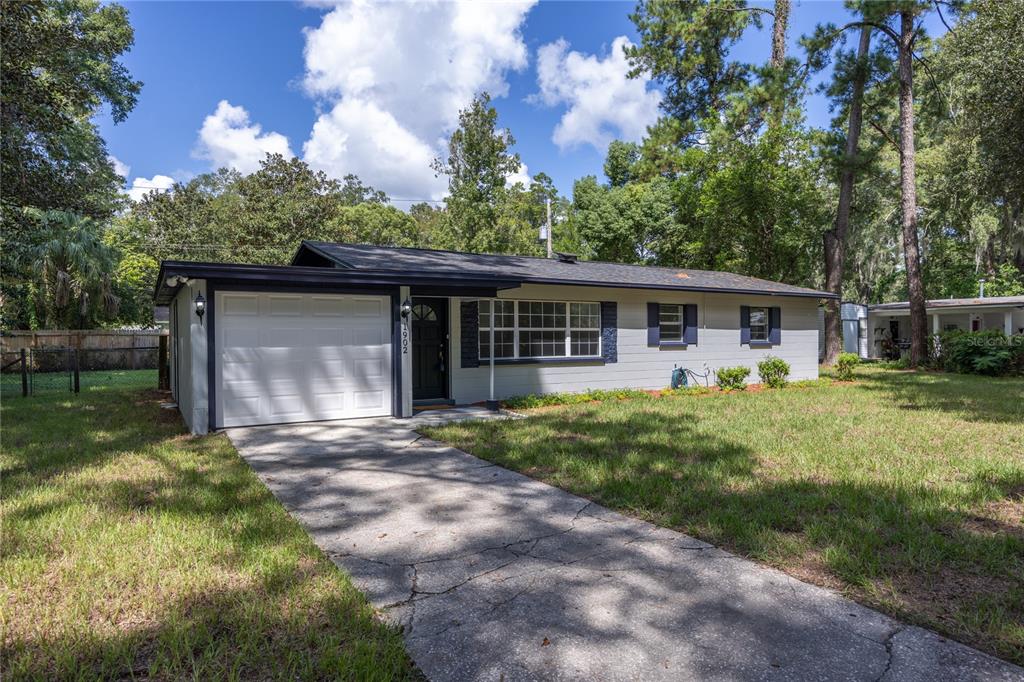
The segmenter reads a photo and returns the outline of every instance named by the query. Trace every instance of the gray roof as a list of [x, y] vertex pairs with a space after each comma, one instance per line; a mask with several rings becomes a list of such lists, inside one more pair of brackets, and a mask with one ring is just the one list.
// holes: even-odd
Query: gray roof
[[477, 254], [451, 251], [305, 241], [296, 257], [306, 248], [331, 260], [341, 267], [359, 270], [392, 270], [429, 272], [434, 275], [449, 272], [454, 274], [497, 277], [525, 282], [656, 289], [734, 292], [821, 298], [833, 298], [832, 293], [724, 272], [588, 261], [567, 262], [539, 257]]
[[[926, 308], [946, 308], [976, 306], [988, 307], [993, 306], [1024, 306], [1024, 296], [1005, 296], [999, 297], [944, 299], [926, 300]], [[909, 302], [904, 301], [889, 303], [869, 305], [869, 311], [880, 311], [909, 309]]]

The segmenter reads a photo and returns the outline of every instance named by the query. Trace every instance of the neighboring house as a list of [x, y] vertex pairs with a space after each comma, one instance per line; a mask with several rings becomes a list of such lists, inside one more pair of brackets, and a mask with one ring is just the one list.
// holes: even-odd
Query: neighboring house
[[[840, 306], [840, 315], [842, 331], [842, 352], [855, 353], [865, 359], [869, 357], [868, 351], [867, 326], [867, 306], [843, 301]], [[819, 360], [823, 359], [825, 354], [824, 331], [824, 307], [820, 307], [818, 315], [819, 347]]]
[[387, 415], [410, 417], [415, 407], [430, 404], [466, 404], [523, 394], [625, 387], [656, 389], [668, 386], [675, 365], [699, 371], [739, 365], [752, 367], [751, 381], [757, 381], [756, 362], [771, 354], [789, 362], [793, 380], [817, 377], [817, 307], [825, 292], [726, 273], [579, 261], [570, 255], [552, 259], [312, 242], [303, 242], [289, 267], [165, 261], [161, 264], [155, 303], [171, 306], [172, 390], [187, 423], [196, 434], [223, 427]]
[[[1001, 330], [1007, 335], [1024, 333], [1024, 296], [926, 300], [927, 321], [929, 335], [951, 330], [978, 331], [993, 329]], [[898, 353], [909, 347], [910, 329], [909, 302], [898, 302], [867, 306], [867, 325], [869, 358], [882, 358], [893, 354], [893, 345]]]

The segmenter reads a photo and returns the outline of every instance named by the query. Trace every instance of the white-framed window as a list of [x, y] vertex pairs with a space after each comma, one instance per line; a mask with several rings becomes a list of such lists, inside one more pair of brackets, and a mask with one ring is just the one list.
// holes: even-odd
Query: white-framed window
[[[494, 311], [495, 327], [494, 336], [496, 352], [495, 358], [515, 358], [515, 301], [507, 300], [496, 300], [492, 302], [495, 307]], [[479, 357], [490, 359], [490, 313], [492, 300], [480, 300], [478, 308], [479, 312]]]
[[501, 300], [479, 300], [479, 358], [490, 359], [490, 305], [495, 305], [495, 358], [524, 359], [578, 357], [600, 357], [601, 350], [600, 303], [586, 302]]
[[767, 342], [769, 339], [769, 307], [749, 307], [749, 316], [750, 340], [753, 342]]
[[679, 304], [659, 304], [659, 337], [661, 342], [680, 342], [683, 340], [684, 318], [684, 306]]

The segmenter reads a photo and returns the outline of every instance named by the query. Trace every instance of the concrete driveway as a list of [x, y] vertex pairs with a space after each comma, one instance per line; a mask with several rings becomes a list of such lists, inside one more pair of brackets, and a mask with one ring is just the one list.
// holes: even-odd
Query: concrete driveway
[[619, 515], [586, 500], [427, 439], [410, 430], [423, 423], [418, 420], [379, 419], [236, 429], [227, 432], [239, 451], [278, 498], [388, 618], [404, 626], [408, 651], [431, 680], [506, 680], [567, 679], [607, 680], [712, 679], [735, 680], [1024, 680], [1024, 670], [891, 618], [682, 534]]

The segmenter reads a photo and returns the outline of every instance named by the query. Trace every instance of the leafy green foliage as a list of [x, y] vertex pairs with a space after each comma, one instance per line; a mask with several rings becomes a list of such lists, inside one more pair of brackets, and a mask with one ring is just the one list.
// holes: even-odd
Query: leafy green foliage
[[835, 366], [836, 378], [840, 381], [852, 381], [854, 377], [855, 368], [860, 364], [860, 359], [858, 355], [854, 353], [844, 352], [838, 355], [836, 361]]
[[993, 376], [1018, 375], [1024, 374], [1024, 336], [1020, 335], [1007, 336], [1000, 330], [989, 330], [974, 332], [956, 330], [942, 333], [937, 347], [937, 361], [942, 367], [953, 372]]
[[530, 234], [523, 223], [508, 216], [506, 178], [520, 170], [522, 164], [518, 155], [508, 151], [516, 143], [508, 129], [497, 129], [497, 111], [490, 103], [490, 95], [484, 93], [477, 96], [468, 107], [460, 112], [458, 128], [450, 135], [447, 158], [434, 160], [432, 167], [438, 175], [448, 175], [449, 193], [445, 200], [447, 212], [443, 242], [450, 248], [483, 253], [516, 253], [536, 241], [536, 234]]
[[787, 385], [787, 379], [791, 369], [789, 364], [780, 358], [772, 356], [769, 356], [758, 363], [757, 367], [761, 383], [771, 388], [781, 388]]
[[115, 172], [94, 120], [106, 106], [115, 122], [123, 121], [134, 106], [142, 83], [133, 80], [119, 59], [133, 44], [133, 32], [123, 6], [93, 0], [6, 2], [0, 15], [0, 68], [3, 84], [3, 105], [0, 109], [0, 197], [0, 295], [4, 300], [0, 324], [19, 328], [41, 323], [52, 314], [40, 311], [35, 295], [37, 284], [30, 253], [39, 249], [43, 241], [52, 239], [24, 209], [57, 210], [105, 222], [122, 203], [118, 190], [123, 181]]
[[112, 277], [116, 254], [103, 240], [100, 226], [92, 219], [61, 211], [42, 211], [31, 209], [25, 212], [38, 224], [39, 241], [24, 254], [28, 270], [34, 274], [37, 315], [46, 325], [55, 328], [88, 328], [99, 318], [112, 318], [118, 313], [119, 299], [112, 291]]
[[750, 368], [743, 366], [736, 366], [738, 367], [722, 368], [716, 371], [716, 383], [723, 391], [740, 390], [745, 390], [746, 386], [746, 380], [751, 372]]
[[587, 391], [577, 393], [565, 392], [560, 392], [544, 394], [530, 394], [522, 396], [515, 396], [502, 401], [503, 406], [512, 409], [529, 409], [559, 405], [569, 405], [612, 400], [646, 400], [654, 398], [651, 393], [637, 389], [592, 389]]

